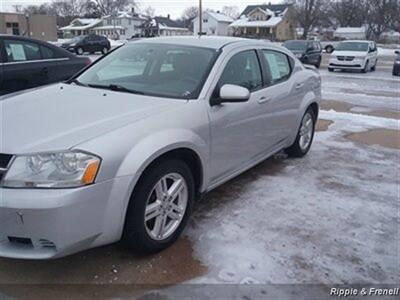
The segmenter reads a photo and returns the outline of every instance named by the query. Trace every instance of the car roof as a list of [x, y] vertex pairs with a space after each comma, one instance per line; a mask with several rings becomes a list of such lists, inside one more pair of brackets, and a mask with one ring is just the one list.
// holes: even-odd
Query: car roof
[[152, 43], [163, 44], [172, 44], [188, 46], [201, 47], [208, 48], [219, 49], [229, 44], [236, 43], [241, 43], [245, 42], [247, 46], [248, 45], [258, 45], [265, 42], [249, 39], [235, 37], [205, 36], [175, 36], [171, 37], [162, 37], [148, 38], [142, 39], [138, 41], [131, 41], [127, 44], [138, 42]]
[[370, 43], [373, 41], [363, 40], [345, 40], [340, 42], [345, 43], [350, 42], [365, 43]]

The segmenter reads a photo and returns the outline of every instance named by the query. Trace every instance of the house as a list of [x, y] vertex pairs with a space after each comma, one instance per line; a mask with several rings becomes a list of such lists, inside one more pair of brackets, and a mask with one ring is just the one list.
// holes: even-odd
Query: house
[[291, 4], [265, 4], [261, 5], [248, 5], [241, 14], [239, 19], [229, 25], [233, 30], [233, 35], [238, 36], [258, 38], [268, 39], [274, 41], [284, 41], [290, 39], [294, 39], [296, 34], [295, 30], [296, 26], [293, 16], [293, 9]]
[[67, 26], [60, 29], [63, 33], [65, 38], [82, 35], [86, 35], [91, 33], [93, 28], [101, 24], [102, 23], [102, 19], [98, 18], [92, 19], [94, 18], [76, 18]]
[[104, 17], [101, 24], [99, 24], [92, 29], [92, 32], [96, 34], [106, 36], [113, 39], [121, 39], [125, 40], [135, 36], [139, 36], [141, 33], [141, 26], [146, 20], [146, 18], [136, 13], [132, 10], [131, 12], [120, 12], [115, 16], [108, 16]]
[[340, 27], [336, 29], [334, 33], [334, 37], [340, 39], [348, 39], [350, 40], [354, 39], [358, 39], [365, 40], [366, 38], [366, 29], [363, 27]]
[[49, 41], [57, 41], [57, 31], [56, 16], [30, 14], [27, 15], [19, 13], [0, 13], [0, 34], [20, 35], [32, 37], [40, 40]]
[[182, 24], [171, 19], [169, 15], [166, 17], [157, 17], [151, 18], [142, 24], [141, 29], [141, 35], [144, 37], [167, 36], [186, 35], [192, 34], [191, 33], [188, 28], [184, 27]]
[[[209, 35], [218, 35], [225, 36], [229, 35], [229, 30], [230, 30], [229, 26], [234, 20], [228, 16], [227, 16], [218, 12], [204, 11], [202, 19], [202, 34]], [[192, 21], [193, 25], [193, 31], [194, 35], [200, 34], [199, 29], [199, 18], [198, 16]]]

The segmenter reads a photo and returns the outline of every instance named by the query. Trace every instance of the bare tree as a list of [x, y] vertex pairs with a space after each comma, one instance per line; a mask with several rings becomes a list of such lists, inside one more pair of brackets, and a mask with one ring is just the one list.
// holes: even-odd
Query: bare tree
[[366, 3], [366, 8], [367, 14], [366, 18], [367, 32], [367, 38], [374, 38], [377, 42], [384, 31], [395, 29], [398, 25], [399, 21], [400, 5], [400, 1], [396, 0], [367, 0]]
[[[318, 25], [324, 18], [325, 13], [326, 15], [328, 0], [296, 0], [293, 5], [294, 11], [294, 17], [297, 22], [303, 29], [303, 38], [306, 39], [310, 30]], [[293, 3], [293, 1], [289, 0], [285, 2]]]
[[332, 1], [330, 4], [330, 15], [335, 23], [341, 27], [359, 27], [364, 25], [366, 13], [365, 9], [367, 0], [340, 0], [338, 1]]
[[129, 6], [136, 6], [136, 4], [135, 0], [90, 0], [92, 1], [96, 4], [94, 7], [97, 11], [100, 16], [113, 15], [114, 15], [119, 11], [121, 11], [125, 9]]
[[192, 20], [198, 16], [199, 8], [196, 6], [193, 6], [185, 8], [182, 14], [181, 19], [186, 20]]
[[142, 13], [147, 16], [153, 18], [155, 15], [155, 8], [151, 7], [152, 6], [147, 6], [143, 11], [142, 9]]
[[224, 6], [222, 9], [222, 13], [232, 18], [233, 19], [237, 19], [239, 16], [240, 15], [239, 10], [237, 6]]

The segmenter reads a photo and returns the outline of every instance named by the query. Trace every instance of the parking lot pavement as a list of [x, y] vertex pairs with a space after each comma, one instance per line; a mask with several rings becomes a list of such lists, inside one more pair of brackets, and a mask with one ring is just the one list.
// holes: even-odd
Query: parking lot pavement
[[[391, 76], [390, 70], [378, 67], [378, 71], [366, 74], [337, 72], [328, 74], [323, 65], [321, 70], [324, 99], [313, 146], [308, 156], [302, 159], [291, 159], [279, 154], [208, 194], [197, 206], [183, 238], [171, 248], [157, 255], [139, 258], [117, 244], [95, 249], [54, 261], [24, 261], [0, 259], [0, 294], [14, 297], [33, 287], [15, 286], [8, 284], [91, 284], [113, 286], [113, 291], [122, 284], [175, 284], [180, 282], [201, 283], [347, 283], [400, 283], [399, 189], [399, 109], [400, 78]], [[41, 295], [53, 295], [57, 292], [75, 296], [85, 292], [85, 285], [76, 290], [59, 288], [40, 289]], [[108, 288], [97, 291], [97, 295], [107, 292]], [[140, 294], [140, 289], [127, 291]]]

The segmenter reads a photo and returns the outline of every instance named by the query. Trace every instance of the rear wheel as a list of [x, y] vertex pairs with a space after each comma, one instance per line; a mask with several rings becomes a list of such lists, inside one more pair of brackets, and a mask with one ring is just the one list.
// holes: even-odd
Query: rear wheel
[[168, 247], [175, 242], [183, 230], [187, 222], [191, 212], [195, 196], [195, 188], [193, 176], [188, 166], [183, 162], [179, 160], [168, 160], [155, 165], [145, 172], [137, 184], [129, 205], [126, 216], [123, 237], [124, 243], [137, 252], [144, 253], [153, 253], [158, 252]]
[[287, 154], [293, 157], [301, 157], [305, 156], [308, 152], [311, 146], [313, 139], [316, 121], [316, 117], [313, 110], [309, 108], [304, 115], [301, 124], [295, 141], [292, 146], [286, 149]]
[[319, 69], [321, 64], [321, 60], [322, 60], [320, 57], [318, 61], [315, 65], [315, 67]]
[[108, 48], [107, 47], [103, 47], [102, 49], [102, 53], [103, 55], [108, 53]]
[[83, 48], [79, 47], [76, 49], [76, 53], [79, 55], [83, 55], [84, 51], [83, 52]]

